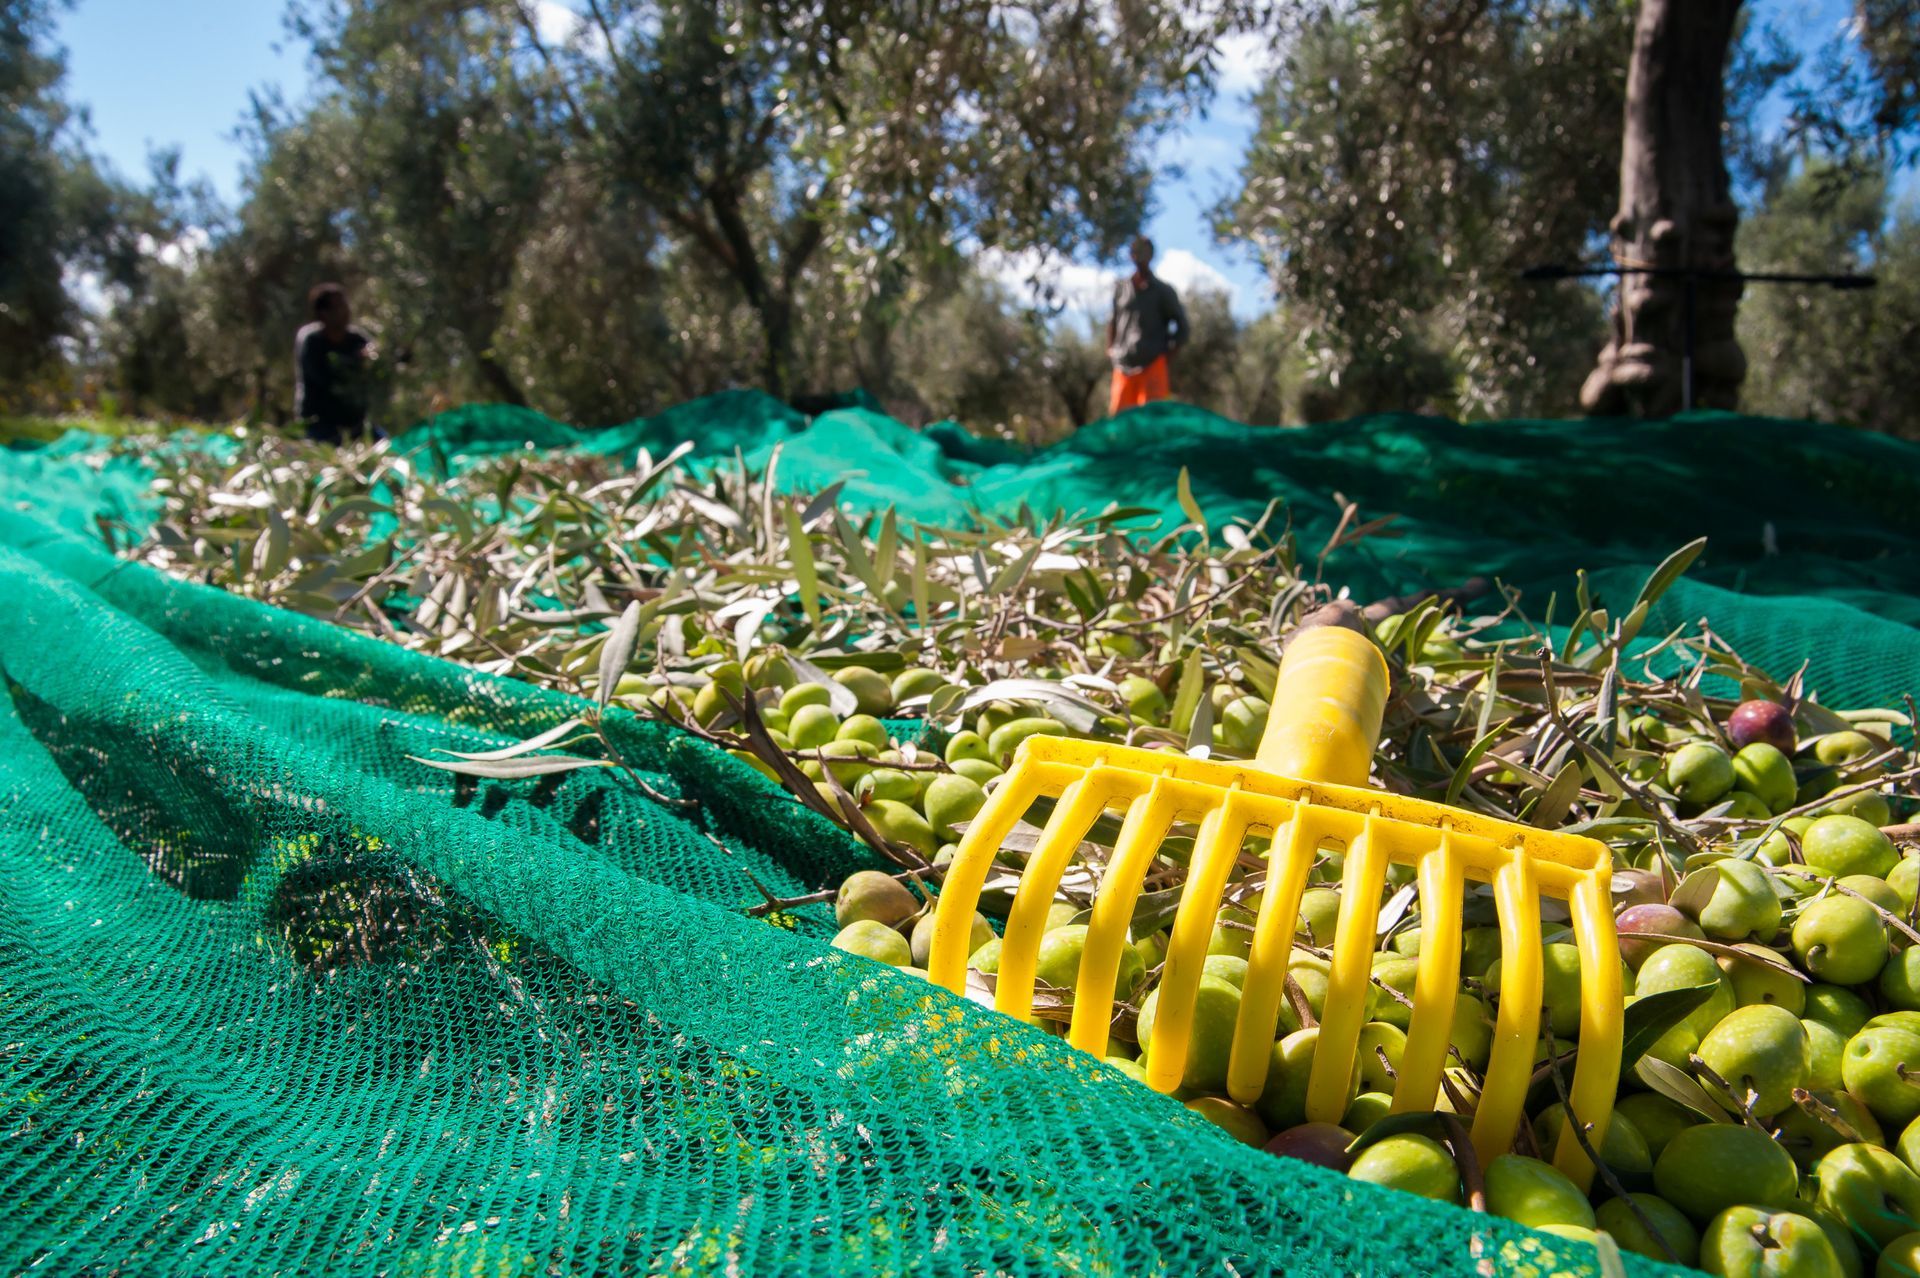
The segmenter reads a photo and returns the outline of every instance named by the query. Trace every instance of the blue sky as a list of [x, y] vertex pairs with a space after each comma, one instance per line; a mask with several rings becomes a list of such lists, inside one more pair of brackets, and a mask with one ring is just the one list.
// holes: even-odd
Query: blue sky
[[[280, 0], [80, 0], [57, 29], [69, 59], [69, 96], [89, 109], [97, 150], [124, 173], [142, 173], [150, 147], [178, 146], [188, 176], [205, 176], [229, 201], [238, 194], [243, 155], [233, 135], [253, 90], [276, 84], [292, 99], [301, 95], [308, 81], [303, 51], [286, 36]], [[1269, 295], [1264, 275], [1246, 252], [1215, 244], [1207, 210], [1231, 187], [1240, 156], [1250, 138], [1253, 119], [1246, 97], [1263, 69], [1263, 48], [1254, 40], [1239, 40], [1224, 50], [1222, 92], [1206, 118], [1191, 120], [1159, 149], [1158, 156], [1170, 166], [1177, 156], [1181, 175], [1161, 182], [1156, 193], [1160, 209], [1149, 229], [1162, 250], [1161, 271], [1177, 284], [1225, 286], [1239, 313], [1258, 313]], [[1752, 0], [1756, 15], [1815, 46], [1829, 38], [1846, 19], [1850, 0]], [[1089, 265], [1070, 269], [1062, 283], [1069, 294], [1099, 287], [1101, 272]], [[1008, 263], [1009, 275], [1025, 273]]]

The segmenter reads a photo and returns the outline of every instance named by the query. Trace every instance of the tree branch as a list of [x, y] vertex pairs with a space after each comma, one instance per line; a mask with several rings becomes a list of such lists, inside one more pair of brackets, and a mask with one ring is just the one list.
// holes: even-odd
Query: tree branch
[[792, 234], [782, 246], [780, 267], [782, 294], [789, 295], [801, 271], [824, 240], [825, 226], [813, 212], [813, 202], [809, 201], [796, 216], [797, 220]]
[[567, 111], [572, 132], [578, 140], [586, 141], [590, 133], [585, 114], [579, 105], [566, 76], [556, 68], [554, 56], [538, 33], [538, 22], [525, 0], [515, 0], [515, 11], [527, 39], [552, 77]]

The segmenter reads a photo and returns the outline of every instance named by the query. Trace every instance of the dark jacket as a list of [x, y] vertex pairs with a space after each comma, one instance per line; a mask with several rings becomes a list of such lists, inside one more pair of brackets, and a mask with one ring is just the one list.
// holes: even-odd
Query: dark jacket
[[295, 418], [307, 424], [311, 435], [337, 442], [344, 436], [361, 434], [365, 430], [368, 408], [366, 377], [368, 338], [359, 329], [349, 328], [339, 343], [330, 342], [322, 324], [314, 321], [301, 329], [296, 338]]
[[1173, 287], [1149, 272], [1145, 284], [1136, 288], [1132, 275], [1123, 276], [1116, 284], [1113, 301], [1113, 337], [1108, 356], [1123, 373], [1137, 374], [1175, 345], [1187, 341], [1189, 330], [1186, 313]]

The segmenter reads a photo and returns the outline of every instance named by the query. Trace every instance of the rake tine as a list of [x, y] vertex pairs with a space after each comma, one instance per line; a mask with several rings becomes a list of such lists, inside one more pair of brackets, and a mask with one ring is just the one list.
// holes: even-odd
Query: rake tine
[[[1417, 871], [1424, 938], [1392, 1109], [1401, 1114], [1426, 1111], [1443, 1091], [1461, 1105], [1444, 1069], [1459, 998], [1463, 900], [1468, 879], [1492, 881], [1505, 973], [1492, 1048], [1470, 1135], [1483, 1163], [1508, 1150], [1519, 1128], [1542, 1015], [1541, 888], [1569, 901], [1581, 960], [1581, 1055], [1566, 1094], [1573, 1119], [1603, 1138], [1618, 1075], [1623, 1023], [1610, 901], [1610, 853], [1591, 838], [1545, 833], [1411, 797], [1367, 789], [1363, 774], [1384, 673], [1370, 645], [1335, 659], [1342, 641], [1321, 640], [1305, 666], [1289, 656], [1297, 685], [1288, 694], [1299, 722], [1279, 716], [1254, 765], [1231, 764], [1127, 746], [1044, 736], [1028, 740], [961, 840], [937, 907], [929, 976], [952, 991], [962, 988], [973, 911], [1002, 845], [1038, 798], [1057, 798], [1023, 868], [1002, 942], [996, 1005], [1003, 1013], [1031, 1017], [1042, 933], [1065, 871], [1106, 811], [1125, 811], [1088, 922], [1067, 1038], [1094, 1055], [1107, 1052], [1119, 964], [1142, 893], [1177, 819], [1199, 822], [1157, 996], [1158, 1014], [1144, 1064], [1152, 1088], [1172, 1093], [1186, 1077], [1206, 952], [1221, 901], [1250, 829], [1273, 832], [1224, 1087], [1241, 1104], [1255, 1104], [1267, 1081], [1302, 896], [1321, 842], [1340, 839], [1347, 847], [1325, 1002], [1307, 1085], [1306, 1116], [1334, 1123], [1345, 1117], [1369, 995], [1380, 904], [1391, 864], [1406, 864]], [[1562, 1138], [1554, 1162], [1578, 1182], [1594, 1174], [1579, 1141]], [[1299, 780], [1286, 761], [1352, 778]], [[1342, 743], [1336, 752], [1317, 745], [1322, 729]]]
[[1148, 1085], [1165, 1094], [1178, 1088], [1185, 1074], [1200, 976], [1223, 891], [1248, 826], [1237, 790], [1229, 790], [1203, 818], [1195, 840], [1189, 875], [1175, 919], [1158, 996], [1153, 1039], [1147, 1054]]
[[[1267, 885], [1248, 958], [1248, 967], [1229, 1065], [1228, 1090], [1234, 1101], [1252, 1105], [1264, 1088], [1272, 1057], [1271, 1047], [1279, 1021], [1280, 1006], [1292, 953], [1301, 901], [1320, 840], [1312, 809], [1304, 803], [1296, 803], [1284, 830], [1285, 847], [1276, 860], [1270, 853]], [[1281, 844], [1282, 832], [1276, 830], [1275, 847]]]
[[1003, 935], [995, 999], [996, 1010], [1021, 1020], [1030, 1020], [1039, 947], [1045, 928], [1046, 919], [1064, 870], [1083, 839], [1105, 810], [1108, 801], [1130, 778], [1096, 766], [1065, 788], [1025, 866]]
[[1148, 870], [1172, 825], [1175, 812], [1174, 794], [1164, 777], [1158, 777], [1143, 796], [1129, 805], [1108, 869], [1094, 903], [1078, 975], [1069, 1039], [1073, 1046], [1098, 1056], [1107, 1055], [1113, 999], [1123, 944], [1127, 944], [1132, 915]]
[[1494, 884], [1502, 947], [1501, 986], [1494, 1046], [1471, 1135], [1478, 1156], [1487, 1163], [1510, 1147], [1521, 1117], [1539, 1031], [1543, 982], [1543, 960], [1535, 867], [1522, 848], [1514, 848], [1495, 876]]
[[1462, 901], [1465, 878], [1448, 829], [1442, 830], [1438, 846], [1421, 859], [1418, 870], [1420, 887], [1422, 944], [1408, 1038], [1399, 1071], [1391, 1112], [1417, 1112], [1431, 1109], [1438, 1092], [1448, 1048], [1459, 987]]
[[1021, 758], [989, 797], [964, 834], [943, 883], [935, 914], [934, 934], [929, 952], [928, 979], [956, 994], [963, 992], [969, 936], [982, 889], [1002, 844], [1043, 789], [1043, 774], [1029, 759]]
[[1617, 942], [1610, 905], [1610, 866], [1602, 866], [1576, 883], [1569, 900], [1581, 968], [1581, 1043], [1569, 1097], [1569, 1115], [1553, 1158], [1556, 1166], [1583, 1188], [1587, 1188], [1595, 1171], [1574, 1136], [1574, 1123], [1585, 1121], [1594, 1124], [1588, 1140], [1598, 1150], [1610, 1123], [1612, 1101], [1618, 1078], [1624, 1030]]
[[1306, 1111], [1310, 1120], [1338, 1124], [1348, 1104], [1351, 1072], [1355, 1067], [1358, 1034], [1366, 1018], [1373, 948], [1377, 938], [1376, 927], [1389, 856], [1379, 837], [1377, 814], [1368, 816], [1359, 835], [1348, 846], [1325, 1005], [1308, 1086]]

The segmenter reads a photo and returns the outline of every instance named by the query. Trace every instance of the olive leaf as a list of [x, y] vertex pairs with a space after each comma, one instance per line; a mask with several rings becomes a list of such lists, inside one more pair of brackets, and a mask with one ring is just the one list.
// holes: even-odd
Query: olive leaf
[[1582, 767], [1578, 761], [1570, 761], [1563, 766], [1528, 815], [1529, 822], [1539, 828], [1554, 829], [1559, 827], [1579, 793], [1582, 780]]
[[571, 756], [548, 756], [487, 760], [437, 760], [408, 755], [412, 761], [440, 770], [489, 779], [517, 779], [571, 771], [586, 768], [605, 768], [613, 766], [609, 761]]
[[904, 669], [907, 663], [904, 653], [896, 648], [875, 651], [870, 649], [886, 642], [885, 636], [877, 635], [861, 641], [854, 651], [817, 649], [809, 655], [816, 666], [831, 671], [857, 666], [883, 673], [892, 673]]
[[1095, 522], [1102, 527], [1131, 520], [1160, 514], [1156, 508], [1135, 505], [1133, 506], [1113, 506], [1096, 517]]
[[1030, 701], [1044, 706], [1054, 718], [1074, 731], [1091, 732], [1108, 711], [1097, 703], [1073, 692], [1061, 684], [1041, 680], [1016, 678], [999, 680], [968, 690], [960, 700], [957, 711], [949, 710], [949, 714], [960, 713], [994, 701]]
[[1692, 1076], [1668, 1063], [1643, 1054], [1633, 1066], [1633, 1073], [1648, 1087], [1687, 1109], [1713, 1122], [1732, 1123], [1733, 1119]]
[[759, 636], [762, 623], [775, 611], [776, 603], [770, 600], [757, 600], [741, 609], [735, 621], [733, 632], [736, 659], [743, 663], [748, 659]]
[[1244, 675], [1259, 696], [1268, 701], [1272, 700], [1277, 682], [1278, 666], [1257, 649], [1243, 646], [1236, 649], [1235, 653]]
[[1641, 589], [1635, 601], [1636, 608], [1642, 603], [1650, 605], [1665, 593], [1685, 572], [1705, 549], [1709, 538], [1703, 536], [1688, 543], [1672, 553], [1655, 569]]
[[1443, 801], [1449, 807], [1457, 804], [1475, 766], [1486, 752], [1499, 738], [1505, 730], [1503, 726], [1484, 731], [1467, 750], [1452, 774]]
[[290, 554], [290, 530], [277, 508], [269, 506], [266, 510], [268, 526], [266, 531], [255, 543], [252, 567], [256, 577], [269, 578], [276, 576], [287, 566]]
[[1439, 1133], [1443, 1130], [1440, 1113], [1436, 1111], [1419, 1111], [1390, 1114], [1375, 1120], [1346, 1147], [1348, 1155], [1355, 1155], [1387, 1138], [1405, 1134]]
[[837, 717], [846, 718], [858, 710], [858, 702], [854, 693], [844, 685], [833, 679], [827, 671], [798, 654], [789, 653], [787, 659], [796, 676], [803, 682], [817, 685], [826, 689], [829, 697], [829, 707]]
[[808, 619], [816, 631], [824, 627], [820, 584], [811, 542], [803, 527], [805, 520], [788, 507], [783, 510], [788, 538], [788, 546], [800, 594], [801, 603]]
[[1382, 907], [1378, 915], [1375, 929], [1376, 935], [1385, 935], [1391, 932], [1407, 914], [1418, 894], [1418, 884], [1408, 883], [1399, 888]]
[[390, 506], [367, 496], [357, 496], [347, 498], [331, 506], [318, 522], [317, 528], [323, 532], [331, 531], [350, 518], [380, 514], [392, 515], [393, 511]]
[[1659, 991], [1637, 997], [1625, 1010], [1621, 1060], [1628, 1063], [1636, 1062], [1665, 1034], [1708, 1000], [1720, 986], [1716, 982], [1698, 986]]
[[1190, 728], [1196, 711], [1205, 691], [1205, 677], [1202, 652], [1196, 648], [1186, 658], [1171, 706], [1170, 725], [1175, 732], [1185, 734]]
[[1711, 900], [1719, 884], [1720, 872], [1714, 865], [1709, 864], [1690, 871], [1685, 879], [1669, 898], [1668, 904], [1690, 917], [1697, 917]]
[[471, 761], [484, 761], [514, 758], [534, 751], [551, 747], [575, 729], [584, 726], [583, 721], [578, 718], [569, 718], [556, 726], [516, 744], [490, 751], [476, 752], [463, 752], [436, 747], [436, 752]]
[[845, 484], [845, 479], [835, 482], [819, 493], [810, 501], [801, 515], [801, 525], [810, 525], [818, 518], [836, 508], [838, 498]]
[[1203, 540], [1209, 537], [1209, 527], [1204, 514], [1193, 494], [1190, 477], [1187, 467], [1182, 467], [1176, 479], [1176, 495], [1178, 503], [1190, 522], [1197, 527]]
[[916, 626], [923, 630], [932, 622], [932, 591], [929, 576], [929, 548], [926, 541], [917, 536], [913, 540], [913, 548], [910, 595], [914, 607]]
[[1602, 1278], [1627, 1278], [1627, 1270], [1618, 1244], [1610, 1234], [1602, 1230], [1594, 1233], [1593, 1242]]
[[1185, 750], [1189, 756], [1199, 758], [1209, 757], [1212, 748], [1213, 706], [1212, 699], [1203, 696], [1197, 704], [1186, 737]]
[[1023, 580], [1042, 550], [1042, 543], [1034, 542], [1019, 556], [1000, 570], [987, 587], [987, 593], [991, 596], [1004, 595], [1017, 587]]
[[642, 606], [637, 600], [629, 604], [607, 636], [601, 655], [598, 671], [597, 701], [602, 710], [609, 704], [619, 681], [633, 657], [637, 645], [641, 618]]
[[1157, 891], [1143, 893], [1137, 898], [1129, 927], [1130, 935], [1136, 938], [1149, 936], [1169, 926], [1177, 914], [1184, 892], [1181, 886]]

